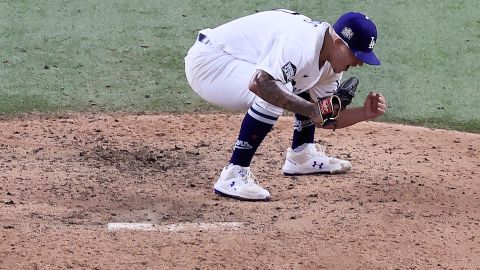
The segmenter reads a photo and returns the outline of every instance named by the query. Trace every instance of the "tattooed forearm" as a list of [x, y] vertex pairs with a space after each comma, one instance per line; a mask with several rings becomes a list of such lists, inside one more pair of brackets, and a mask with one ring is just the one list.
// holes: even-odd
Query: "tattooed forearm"
[[250, 90], [267, 102], [283, 109], [306, 116], [311, 118], [316, 116], [319, 113], [316, 111], [317, 107], [315, 104], [293, 94], [279, 81], [275, 80], [267, 73], [261, 70], [257, 70], [252, 79], [249, 86]]

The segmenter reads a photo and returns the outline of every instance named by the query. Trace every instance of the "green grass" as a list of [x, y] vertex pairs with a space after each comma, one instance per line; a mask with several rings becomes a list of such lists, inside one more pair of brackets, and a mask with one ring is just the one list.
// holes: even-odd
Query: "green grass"
[[183, 58], [200, 29], [215, 26], [235, 18], [261, 10], [283, 7], [293, 9], [320, 20], [332, 22], [346, 10], [364, 11], [378, 24], [379, 36], [376, 51], [382, 61], [381, 67], [367, 67], [350, 70], [345, 76], [357, 75], [361, 81], [359, 97], [353, 103], [359, 105], [368, 92], [373, 89], [381, 92], [387, 97], [390, 109], [381, 120], [480, 132], [480, 92], [478, 79], [480, 43], [480, 3], [474, 0], [456, 1], [372, 1], [227, 1], [105, 0], [100, 1], [18, 0], [16, 1], [0, 1], [0, 112], [10, 115], [32, 112], [93, 111], [146, 111], [189, 112], [196, 110], [208, 110], [214, 108], [199, 99], [189, 88], [184, 75]]
[[[390, 109], [381, 120], [415, 124], [433, 127], [451, 128], [475, 132], [480, 132], [480, 86], [477, 76], [480, 65], [478, 58], [480, 50], [480, 19], [479, 15], [480, 5], [478, 1], [432, 1], [394, 1], [388, 10], [385, 4], [372, 10], [373, 14], [384, 14], [388, 16], [378, 16], [377, 22], [379, 26], [380, 40], [377, 45], [378, 53], [384, 62], [380, 68], [368, 67], [352, 71], [348, 75], [358, 75], [365, 83], [362, 97], [371, 89], [383, 92], [389, 101]], [[384, 12], [378, 12], [380, 7]]]

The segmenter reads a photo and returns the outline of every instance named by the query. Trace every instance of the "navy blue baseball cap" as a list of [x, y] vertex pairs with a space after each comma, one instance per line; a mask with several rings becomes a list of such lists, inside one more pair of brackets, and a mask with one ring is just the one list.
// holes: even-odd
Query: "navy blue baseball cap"
[[377, 30], [373, 21], [364, 14], [355, 12], [348, 12], [341, 16], [336, 22], [333, 27], [337, 35], [345, 42], [355, 55], [359, 59], [365, 63], [372, 65], [380, 65], [380, 61], [374, 53], [373, 50], [377, 40]]

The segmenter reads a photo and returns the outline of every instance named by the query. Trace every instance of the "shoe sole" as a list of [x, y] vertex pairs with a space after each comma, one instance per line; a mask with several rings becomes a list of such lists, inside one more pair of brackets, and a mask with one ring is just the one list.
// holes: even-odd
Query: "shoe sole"
[[231, 198], [243, 201], [257, 202], [258, 201], [269, 201], [270, 199], [270, 197], [267, 197], [263, 199], [253, 199], [245, 198], [237, 196], [227, 194], [222, 192], [215, 189], [214, 188], [214, 192], [218, 195], [225, 197]]
[[351, 170], [351, 165], [350, 168], [342, 170], [343, 169], [338, 169], [331, 171], [320, 171], [304, 173], [294, 173], [286, 172], [282, 170], [282, 173], [286, 176], [291, 176], [310, 175], [316, 175], [335, 174], [341, 174], [346, 173]]
[[293, 176], [310, 175], [321, 175], [336, 174], [345, 173], [343, 172], [320, 172], [304, 173], [289, 173], [283, 172], [284, 176]]

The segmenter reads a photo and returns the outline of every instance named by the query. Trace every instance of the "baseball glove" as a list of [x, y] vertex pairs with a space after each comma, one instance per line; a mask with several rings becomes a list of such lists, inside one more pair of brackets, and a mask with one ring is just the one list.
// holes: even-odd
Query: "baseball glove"
[[334, 94], [335, 95], [339, 97], [341, 101], [342, 110], [346, 108], [351, 102], [353, 98], [356, 94], [356, 90], [359, 83], [359, 80], [355, 77], [351, 77], [340, 84]]
[[325, 127], [330, 125], [333, 124], [336, 126], [336, 119], [338, 116], [340, 112], [341, 106], [341, 100], [338, 96], [334, 95], [325, 97], [321, 98], [318, 98], [317, 103], [319, 110], [319, 115], [318, 119], [315, 120], [316, 123], [320, 122], [322, 127]]

